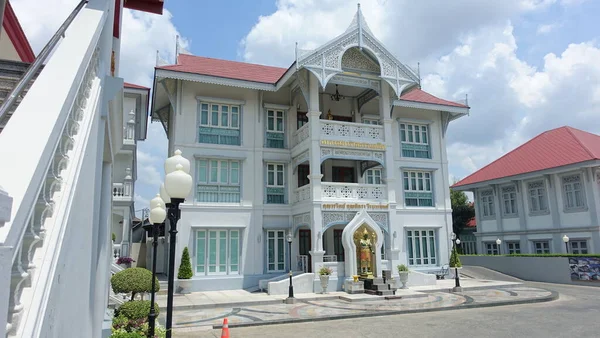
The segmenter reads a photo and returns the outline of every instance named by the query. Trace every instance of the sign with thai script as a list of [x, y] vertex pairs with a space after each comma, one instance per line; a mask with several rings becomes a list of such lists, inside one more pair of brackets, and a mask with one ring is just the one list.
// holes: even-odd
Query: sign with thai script
[[352, 148], [362, 149], [379, 150], [385, 150], [385, 145], [380, 143], [372, 144], [374, 143], [367, 143], [350, 141], [330, 140], [321, 140], [321, 145], [326, 146], [332, 146]]
[[381, 209], [388, 210], [388, 204], [374, 204], [354, 203], [332, 203], [328, 204], [323, 204], [321, 209], [325, 209], [348, 210], [383, 210]]

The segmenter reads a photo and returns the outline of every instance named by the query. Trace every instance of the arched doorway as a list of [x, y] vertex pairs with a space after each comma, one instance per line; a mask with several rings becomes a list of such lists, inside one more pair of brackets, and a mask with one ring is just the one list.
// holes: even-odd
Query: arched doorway
[[348, 224], [344, 229], [342, 235], [342, 243], [344, 247], [345, 257], [345, 272], [347, 279], [352, 279], [353, 274], [365, 277], [382, 277], [382, 265], [380, 252], [383, 244], [384, 238], [383, 232], [373, 219], [364, 210], [359, 212]]

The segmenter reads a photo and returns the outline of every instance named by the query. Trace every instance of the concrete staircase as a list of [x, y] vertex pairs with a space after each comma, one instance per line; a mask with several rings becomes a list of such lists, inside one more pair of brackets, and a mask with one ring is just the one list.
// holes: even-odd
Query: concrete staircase
[[369, 278], [359, 279], [364, 282], [365, 293], [373, 295], [384, 296], [388, 296], [395, 295], [396, 288], [392, 285], [391, 281], [384, 281], [383, 278], [376, 277], [372, 279]]
[[[8, 96], [12, 90], [17, 84], [27, 70], [30, 64], [21, 62], [0, 59], [0, 106]], [[27, 86], [21, 95], [17, 99], [15, 104], [11, 108], [6, 116], [0, 118], [0, 133], [20, 103], [22, 99], [26, 94], [29, 88], [39, 73], [39, 71], [38, 72]], [[43, 68], [41, 66], [40, 72]]]

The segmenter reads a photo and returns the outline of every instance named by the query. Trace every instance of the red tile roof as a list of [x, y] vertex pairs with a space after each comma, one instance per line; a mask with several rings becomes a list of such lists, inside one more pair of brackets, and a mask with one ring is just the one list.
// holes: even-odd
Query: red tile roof
[[475, 227], [477, 226], [475, 218], [474, 217], [472, 218], [468, 221], [467, 220], [466, 227], [472, 228], [470, 227]]
[[568, 165], [593, 160], [600, 160], [600, 136], [570, 127], [566, 126], [544, 132], [467, 177], [452, 186], [457, 187], [507, 177]]
[[468, 108], [466, 105], [438, 98], [418, 88], [416, 88], [400, 96], [399, 100], [427, 103], [457, 107]]
[[274, 84], [284, 75], [287, 69], [283, 68], [218, 59], [184, 54], [178, 55], [178, 64], [165, 66], [155, 67], [161, 69], [189, 73], [212, 76], [263, 83]]
[[130, 83], [124, 82], [124, 87], [129, 88], [135, 89], [150, 90], [150, 88], [134, 84]]

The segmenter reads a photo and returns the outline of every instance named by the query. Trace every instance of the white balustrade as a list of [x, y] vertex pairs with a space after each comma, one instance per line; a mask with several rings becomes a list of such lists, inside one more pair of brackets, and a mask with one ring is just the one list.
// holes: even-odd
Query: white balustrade
[[308, 265], [309, 259], [308, 255], [298, 255], [297, 258], [298, 269], [303, 272], [306, 273], [308, 272]]
[[321, 120], [321, 138], [343, 139], [360, 142], [384, 142], [384, 133], [383, 126], [367, 124], [329, 120]]
[[293, 146], [295, 146], [299, 144], [304, 140], [309, 138], [309, 124], [307, 123], [293, 133]]
[[133, 200], [133, 180], [131, 174], [131, 169], [127, 167], [125, 177], [122, 184], [121, 182], [113, 183], [112, 193], [113, 195], [113, 200], [120, 201], [129, 201]]
[[323, 200], [374, 200], [379, 201], [387, 199], [387, 190], [385, 185], [375, 185], [352, 183], [344, 183], [322, 182], [321, 184], [322, 196]]
[[[43, 69], [15, 111], [0, 138], [0, 151], [6, 159], [15, 159], [15, 165], [0, 165], [0, 177], [3, 186], [13, 199], [11, 217], [0, 230], [0, 251], [7, 260], [0, 261], [5, 277], [0, 278], [0, 315], [5, 324], [0, 327], [0, 336], [38, 337], [50, 332], [63, 337], [66, 330], [55, 323], [64, 323], [68, 314], [60, 311], [62, 304], [74, 307], [90, 304], [88, 299], [75, 300], [80, 294], [59, 291], [82, 287], [76, 277], [81, 272], [68, 265], [73, 256], [82, 254], [73, 250], [81, 240], [77, 227], [81, 229], [82, 212], [70, 210], [78, 193], [91, 181], [87, 179], [78, 180], [82, 175], [82, 168], [95, 159], [85, 156], [89, 143], [98, 140], [90, 136], [92, 125], [104, 102], [101, 98], [102, 84], [110, 64], [111, 40], [101, 39], [104, 26], [112, 32], [112, 24], [104, 25], [110, 14], [110, 0], [105, 3], [94, 2], [95, 9], [85, 8], [79, 12], [65, 33], [63, 39], [46, 62]], [[89, 224], [83, 224], [91, 229], [94, 209], [88, 208]], [[108, 286], [108, 281], [100, 281], [95, 287]], [[83, 336], [90, 336], [92, 332], [77, 332]], [[77, 325], [68, 329], [77, 331]], [[56, 288], [58, 279], [62, 287]]]
[[117, 244], [113, 243], [113, 258], [115, 262], [121, 257], [121, 244]]
[[323, 262], [337, 262], [337, 255], [324, 255], [323, 258]]
[[294, 200], [296, 203], [308, 200], [312, 199], [311, 198], [311, 193], [310, 184], [307, 184], [295, 190], [295, 198]]

